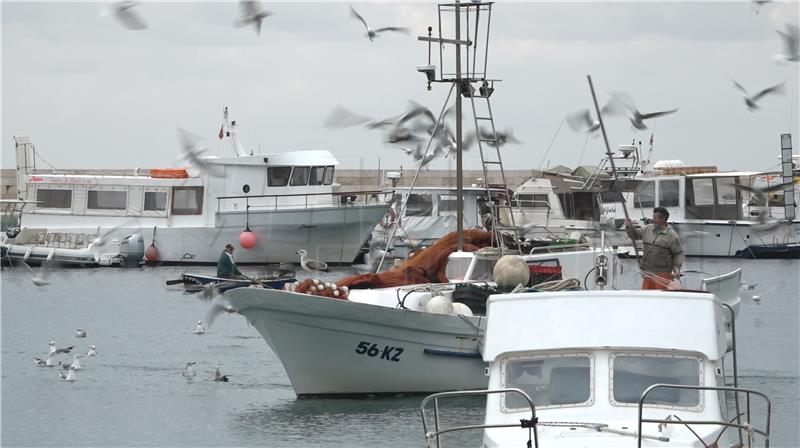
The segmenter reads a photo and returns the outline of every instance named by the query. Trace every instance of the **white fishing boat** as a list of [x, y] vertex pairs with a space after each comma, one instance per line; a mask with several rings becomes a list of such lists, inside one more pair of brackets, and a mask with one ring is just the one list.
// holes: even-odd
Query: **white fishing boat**
[[[481, 315], [432, 313], [425, 307], [433, 297], [442, 296], [451, 301], [469, 303], [477, 313], [478, 309], [469, 297], [484, 292], [483, 301], [493, 286], [492, 272], [501, 252], [495, 250], [486, 252], [455, 252], [450, 254], [446, 272], [451, 283], [418, 284], [374, 289], [350, 289], [347, 301], [288, 291], [256, 288], [237, 288], [224, 293], [232, 305], [257, 330], [280, 360], [298, 397], [416, 394], [437, 391], [486, 387], [485, 364], [481, 357], [486, 318]], [[542, 272], [537, 283], [548, 278], [562, 282], [563, 287], [580, 285], [595, 288], [614, 284], [617, 265], [610, 252], [589, 248], [564, 252], [546, 252], [523, 256], [532, 273]]]
[[[758, 171], [720, 172], [713, 166], [688, 167], [679, 161], [661, 161], [651, 165], [646, 161], [641, 161], [641, 148], [634, 145], [622, 145], [618, 153], [603, 159], [593, 172], [580, 176], [545, 172], [523, 184], [515, 193], [516, 204], [513, 213], [518, 226], [531, 229], [526, 231], [529, 236], [551, 235], [560, 238], [568, 238], [570, 234], [596, 237], [598, 229], [604, 229], [611, 244], [628, 245], [622, 223], [625, 214], [624, 201], [631, 219], [650, 219], [654, 207], [663, 207], [670, 212], [669, 223], [681, 237], [686, 256], [732, 257], [747, 251], [749, 246], [761, 246], [773, 244], [795, 244], [800, 242], [800, 220], [796, 216], [794, 204], [800, 203], [800, 167], [791, 168], [791, 163], [799, 163], [790, 157], [784, 175]], [[623, 167], [616, 169], [616, 176], [610, 176], [611, 159]], [[780, 187], [794, 179], [795, 186]]]
[[238, 243], [243, 232], [250, 232], [235, 255], [238, 263], [271, 263], [297, 260], [297, 249], [304, 249], [314, 258], [335, 264], [348, 264], [354, 261], [362, 244], [376, 224], [387, 212], [388, 204], [374, 200], [374, 192], [344, 192], [334, 180], [334, 171], [338, 162], [328, 150], [313, 150], [254, 154], [245, 150], [238, 140], [236, 122], [229, 121], [226, 107], [221, 138], [234, 155], [229, 157], [214, 157], [195, 151], [186, 153], [191, 161], [189, 168], [166, 169], [108, 175], [46, 172], [35, 168], [36, 153], [28, 137], [16, 137], [19, 197], [33, 203], [19, 215], [19, 232], [7, 242], [12, 245], [85, 250], [90, 244], [105, 245], [104, 253], [119, 253], [119, 243], [130, 234], [141, 233], [146, 241], [148, 260], [169, 263], [216, 263], [225, 243]]
[[[494, 295], [489, 298], [483, 360], [488, 363], [489, 388], [485, 390], [440, 393], [427, 397], [420, 407], [428, 447], [441, 447], [449, 432], [478, 429], [483, 431], [482, 447], [559, 447], [566, 448], [601, 447], [690, 447], [769, 445], [770, 405], [768, 397], [755, 391], [739, 388], [735, 361], [731, 373], [724, 362], [729, 345], [724, 331], [726, 309], [713, 294], [679, 291], [573, 291], [567, 292], [505, 294]], [[446, 427], [444, 422], [453, 422], [454, 414], [444, 403], [453, 397], [485, 395], [486, 401], [484, 422]], [[756, 402], [766, 415], [754, 414]], [[728, 409], [728, 396], [732, 398], [733, 413]]]

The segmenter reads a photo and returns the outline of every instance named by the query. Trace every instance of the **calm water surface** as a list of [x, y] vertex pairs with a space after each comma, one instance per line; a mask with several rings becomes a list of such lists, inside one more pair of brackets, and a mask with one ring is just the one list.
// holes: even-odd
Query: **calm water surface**
[[[193, 335], [196, 322], [204, 317], [208, 304], [199, 297], [164, 287], [166, 279], [178, 278], [183, 268], [166, 267], [132, 269], [109, 268], [52, 270], [46, 287], [36, 288], [28, 271], [18, 268], [2, 272], [2, 420], [2, 446], [126, 446], [419, 447], [425, 444], [417, 408], [422, 397], [350, 400], [296, 400], [282, 366], [258, 333], [239, 315], [221, 315], [206, 335]], [[742, 265], [745, 279], [758, 284], [756, 291], [764, 295], [761, 303], [744, 302], [737, 322], [741, 386], [754, 388], [769, 395], [773, 404], [773, 447], [800, 447], [798, 378], [800, 345], [800, 261], [760, 261], [689, 259], [686, 267], [718, 274]], [[35, 367], [33, 357], [46, 357], [49, 341], [54, 339], [59, 347], [77, 345], [76, 351], [85, 354], [89, 344], [97, 345], [98, 358], [82, 358], [83, 370], [77, 372], [77, 383], [61, 382], [55, 369]], [[483, 403], [478, 399], [456, 401], [449, 407], [468, 422], [482, 421]], [[479, 433], [449, 439], [449, 446], [480, 445]], [[187, 360], [196, 362], [197, 379], [189, 383], [180, 375]], [[210, 380], [216, 365], [232, 377], [228, 384]], [[625, 263], [624, 286], [636, 285], [633, 263]], [[325, 276], [334, 279], [357, 272], [352, 268], [341, 268]], [[89, 331], [86, 340], [74, 336], [77, 326]], [[211, 273], [214, 268], [200, 267], [189, 271]]]

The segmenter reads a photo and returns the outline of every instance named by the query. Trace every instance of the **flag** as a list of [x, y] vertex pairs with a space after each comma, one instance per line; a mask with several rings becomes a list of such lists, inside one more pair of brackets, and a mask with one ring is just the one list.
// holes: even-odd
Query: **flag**
[[224, 125], [222, 125], [218, 134], [218, 137], [219, 139], [223, 139], [224, 135], [223, 128], [224, 130]]
[[652, 146], [654, 141], [654, 134], [651, 133], [651, 135], [649, 145]]

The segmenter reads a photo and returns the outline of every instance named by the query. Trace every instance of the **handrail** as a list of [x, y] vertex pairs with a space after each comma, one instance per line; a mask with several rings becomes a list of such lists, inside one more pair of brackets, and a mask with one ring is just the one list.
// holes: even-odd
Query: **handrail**
[[[735, 387], [701, 386], [666, 384], [658, 383], [650, 386], [643, 392], [638, 402], [637, 445], [638, 448], [642, 448], [642, 429], [643, 423], [674, 424], [681, 424], [687, 426], [691, 424], [700, 425], [718, 425], [726, 427], [733, 427], [738, 429], [741, 434], [742, 429], [750, 434], [755, 433], [759, 434], [765, 438], [765, 448], [769, 447], [770, 420], [771, 414], [771, 403], [768, 397], [764, 394], [754, 390]], [[695, 390], [702, 391], [715, 391], [734, 392], [737, 396], [740, 392], [746, 394], [747, 412], [746, 420], [745, 424], [722, 421], [690, 420], [652, 419], [647, 419], [643, 418], [643, 407], [644, 401], [649, 393], [658, 388]], [[766, 410], [766, 428], [762, 430], [755, 427], [750, 424], [750, 398], [751, 394], [757, 395], [764, 399], [767, 405]], [[752, 435], [748, 435], [748, 446], [752, 446], [751, 443]], [[740, 416], [738, 414], [734, 420], [738, 420]]]
[[557, 245], [543, 246], [533, 247], [529, 253], [529, 255], [533, 255], [535, 251], [536, 252], [548, 252], [552, 249], [562, 250], [562, 249], [585, 248], [592, 248], [593, 245], [590, 241], [585, 243], [565, 244], [561, 245]]
[[[428, 396], [421, 402], [420, 409], [424, 432], [426, 437], [428, 447], [437, 446], [435, 447], [440, 448], [439, 436], [446, 433], [466, 430], [496, 428], [515, 427], [527, 428], [532, 429], [533, 437], [533, 447], [538, 448], [538, 440], [537, 421], [535, 405], [531, 397], [523, 390], [516, 388], [504, 388], [506, 389], [484, 390], [476, 390], [456, 391], [436, 393]], [[463, 396], [483, 396], [500, 393], [515, 393], [520, 395], [527, 401], [531, 411], [531, 416], [530, 420], [521, 420], [520, 423], [472, 425], [458, 426], [450, 428], [440, 429], [439, 424], [439, 398]], [[427, 405], [430, 400], [434, 400], [434, 417], [435, 431], [429, 433], [425, 410]], [[435, 445], [431, 444], [435, 439]]]
[[228, 196], [220, 196], [216, 197], [217, 200], [226, 199], [243, 199], [266, 198], [292, 197], [295, 196], [315, 196], [332, 195], [336, 196], [347, 195], [376, 194], [391, 194], [385, 190], [366, 190], [364, 191], [336, 192], [310, 193], [280, 194], [266, 195], [250, 195]]

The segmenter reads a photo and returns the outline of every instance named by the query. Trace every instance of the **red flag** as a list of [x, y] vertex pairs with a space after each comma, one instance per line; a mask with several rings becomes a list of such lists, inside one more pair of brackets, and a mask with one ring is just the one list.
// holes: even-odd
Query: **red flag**
[[224, 135], [223, 129], [224, 127], [224, 125], [222, 125], [218, 134], [218, 138], [221, 139], [223, 139]]

